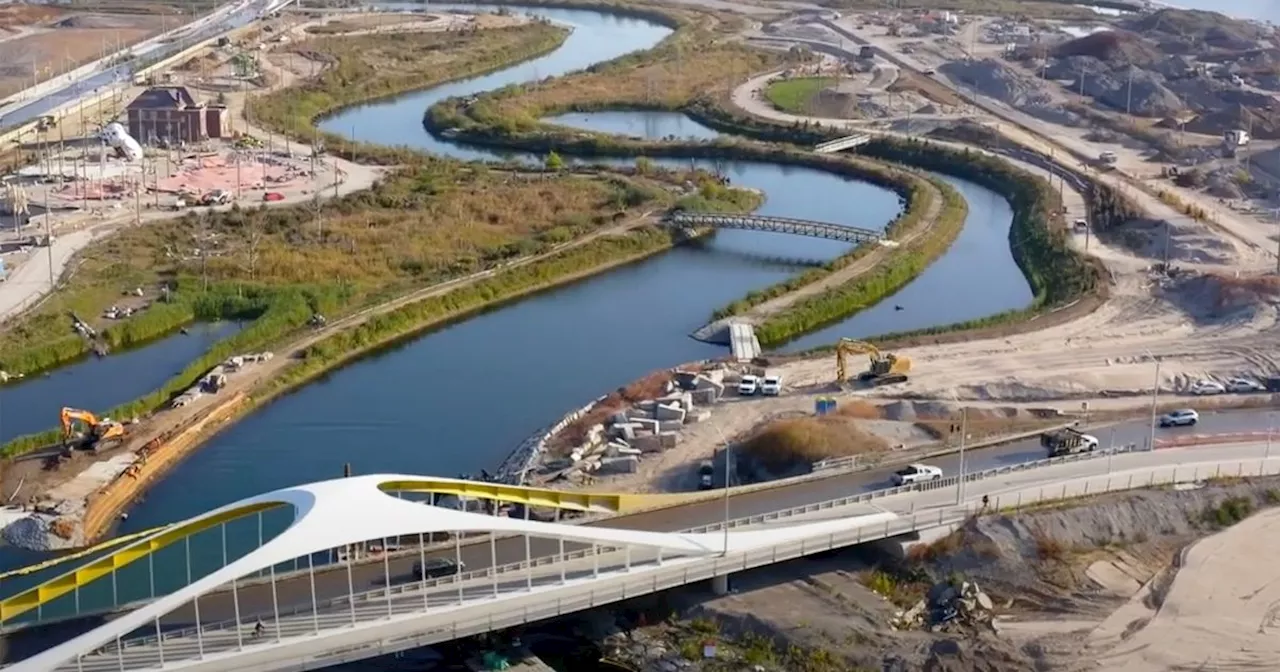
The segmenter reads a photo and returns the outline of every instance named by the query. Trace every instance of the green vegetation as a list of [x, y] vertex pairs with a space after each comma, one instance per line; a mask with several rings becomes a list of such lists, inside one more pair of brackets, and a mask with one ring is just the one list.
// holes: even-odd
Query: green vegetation
[[811, 102], [831, 80], [830, 78], [816, 77], [803, 77], [799, 78], [776, 80], [770, 83], [764, 93], [769, 102], [777, 109], [795, 114], [808, 114]]
[[1254, 501], [1248, 497], [1234, 496], [1227, 498], [1215, 505], [1208, 505], [1201, 513], [1200, 519], [1202, 523], [1215, 528], [1226, 528], [1242, 521], [1253, 513], [1256, 507]]
[[245, 110], [254, 122], [307, 143], [320, 134], [327, 149], [357, 161], [394, 164], [420, 160], [422, 155], [412, 150], [354, 142], [338, 134], [318, 132], [314, 121], [343, 107], [478, 75], [550, 52], [562, 44], [569, 32], [564, 28], [540, 21], [529, 25], [464, 32], [435, 32], [395, 33], [350, 37], [317, 37], [291, 46], [294, 53], [329, 64], [316, 78], [301, 85], [283, 89], [256, 100]]
[[306, 349], [299, 364], [291, 367], [274, 382], [276, 389], [289, 388], [323, 373], [334, 366], [368, 349], [386, 344], [501, 302], [509, 301], [580, 277], [598, 272], [604, 268], [640, 258], [670, 247], [673, 241], [665, 230], [647, 227], [623, 235], [602, 237], [575, 247], [554, 256], [509, 270], [492, 277], [394, 310], [375, 317], [354, 328], [339, 332]]
[[[940, 181], [933, 180], [943, 201], [939, 214], [932, 224], [922, 223], [916, 225], [930, 226], [924, 233], [886, 255], [884, 259], [872, 269], [848, 282], [800, 299], [768, 318], [755, 330], [762, 345], [779, 344], [822, 326], [847, 317], [884, 299], [913, 280], [949, 248], [961, 231], [968, 211], [966, 201], [954, 188]], [[828, 265], [839, 268], [852, 262], [849, 254]], [[916, 215], [931, 208], [927, 201]]]

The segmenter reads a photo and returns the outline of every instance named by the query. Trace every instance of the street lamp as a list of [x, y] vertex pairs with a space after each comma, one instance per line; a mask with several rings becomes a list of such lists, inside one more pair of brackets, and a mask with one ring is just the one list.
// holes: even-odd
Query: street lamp
[[1149, 433], [1148, 450], [1155, 450], [1155, 436], [1157, 421], [1158, 394], [1160, 382], [1160, 371], [1161, 359], [1155, 356], [1148, 350], [1145, 354], [1155, 359], [1155, 370], [1151, 406], [1151, 413]]
[[725, 473], [723, 499], [723, 539], [722, 556], [727, 556], [729, 545], [729, 524], [730, 500], [729, 493], [731, 481], [730, 477], [732, 465], [731, 445], [717, 424], [711, 424], [724, 447]]
[[959, 472], [957, 488], [957, 498], [956, 505], [959, 506], [963, 503], [965, 480], [965, 467], [964, 456], [967, 434], [967, 407], [962, 407], [961, 430], [959, 453]]

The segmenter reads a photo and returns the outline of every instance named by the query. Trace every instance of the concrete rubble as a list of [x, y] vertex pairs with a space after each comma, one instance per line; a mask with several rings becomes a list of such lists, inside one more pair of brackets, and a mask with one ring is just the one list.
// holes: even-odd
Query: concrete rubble
[[965, 581], [957, 585], [947, 580], [933, 586], [926, 595], [908, 610], [897, 612], [891, 624], [896, 629], [913, 629], [924, 628], [934, 632], [973, 627], [990, 627], [993, 614], [993, 604], [989, 596], [982, 591], [976, 582]]
[[661, 452], [678, 445], [681, 439], [680, 431], [686, 424], [704, 421], [710, 417], [710, 411], [699, 407], [712, 405], [720, 400], [724, 392], [724, 370], [717, 369], [704, 372], [675, 371], [662, 397], [638, 402], [628, 409], [614, 413], [606, 422], [590, 428], [583, 443], [572, 450], [567, 458], [546, 463], [548, 467], [566, 471], [567, 478], [583, 478], [590, 474], [634, 473], [637, 469], [639, 461], [644, 454]]

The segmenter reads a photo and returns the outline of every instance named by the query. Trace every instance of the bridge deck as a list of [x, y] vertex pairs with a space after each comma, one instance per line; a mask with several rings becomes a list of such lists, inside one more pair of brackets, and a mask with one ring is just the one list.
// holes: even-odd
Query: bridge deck
[[753, 325], [742, 322], [734, 322], [729, 324], [731, 350], [734, 358], [741, 362], [754, 360], [761, 355], [761, 347], [754, 331]]
[[666, 222], [673, 226], [698, 227], [709, 227], [723, 229], [751, 230], [799, 235], [853, 243], [861, 243], [877, 241], [884, 237], [881, 231], [814, 221], [773, 216], [706, 213], [672, 212], [666, 218]]

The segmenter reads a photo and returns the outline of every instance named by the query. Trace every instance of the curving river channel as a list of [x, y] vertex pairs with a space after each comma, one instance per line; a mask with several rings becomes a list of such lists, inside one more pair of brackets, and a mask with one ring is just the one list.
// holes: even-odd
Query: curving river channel
[[[648, 259], [469, 319], [364, 359], [275, 402], [217, 435], [155, 487], [131, 513], [122, 532], [134, 531], [193, 515], [236, 499], [296, 483], [336, 477], [349, 462], [357, 473], [384, 472], [452, 474], [493, 467], [527, 435], [590, 399], [657, 368], [724, 354], [724, 349], [687, 338], [720, 305], [798, 272], [803, 267], [786, 260], [826, 260], [845, 252], [844, 244], [777, 234], [724, 231], [705, 244], [680, 247]], [[947, 255], [890, 300], [787, 346], [802, 349], [844, 336], [856, 337], [971, 319], [1026, 305], [1032, 294], [1010, 255], [1007, 237], [1012, 214], [1002, 197], [974, 185], [947, 178], [961, 190], [971, 206], [964, 230]], [[512, 157], [432, 139], [420, 126], [424, 110], [439, 100], [559, 75], [656, 44], [670, 31], [649, 22], [586, 10], [527, 10], [575, 27], [565, 45], [547, 56], [489, 75], [350, 109], [323, 121], [321, 127], [365, 141], [405, 145], [469, 161]], [[768, 199], [760, 212], [881, 229], [900, 211], [898, 197], [890, 191], [810, 169], [731, 161], [718, 165], [737, 185], [761, 189]], [[627, 113], [570, 114], [557, 123], [651, 137], [671, 135], [714, 137], [716, 133], [678, 114]]]

